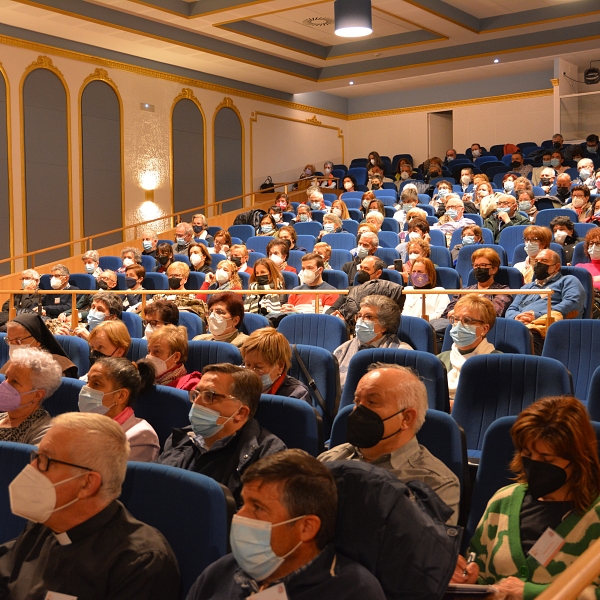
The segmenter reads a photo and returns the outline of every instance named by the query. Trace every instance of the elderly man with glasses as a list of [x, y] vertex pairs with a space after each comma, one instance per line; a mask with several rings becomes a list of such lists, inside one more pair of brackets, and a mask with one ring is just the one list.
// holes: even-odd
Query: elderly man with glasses
[[210, 477], [229, 488], [239, 505], [241, 501], [241, 477], [248, 467], [261, 458], [286, 449], [285, 443], [263, 428], [254, 417], [259, 404], [262, 387], [261, 379], [254, 371], [225, 363], [205, 366], [201, 380], [189, 394], [192, 406], [189, 416], [191, 425], [180, 429], [175, 429], [165, 444], [164, 450], [157, 462], [201, 473]]
[[484, 226], [494, 234], [494, 240], [496, 244], [499, 243], [501, 233], [505, 228], [516, 225], [529, 225], [530, 221], [528, 217], [517, 211], [518, 205], [515, 197], [507, 194], [501, 194], [496, 201], [497, 209], [488, 216], [484, 222]]
[[101, 415], [86, 413], [65, 413], [54, 419], [49, 430], [31, 456], [31, 462], [9, 485], [11, 511], [29, 521], [17, 539], [0, 546], [0, 597], [15, 600], [84, 598], [88, 600], [100, 600], [128, 598], [139, 600], [178, 600], [180, 596], [180, 577], [176, 559], [170, 546], [157, 530], [135, 519], [118, 500], [126, 471], [129, 447], [125, 434], [118, 423]]

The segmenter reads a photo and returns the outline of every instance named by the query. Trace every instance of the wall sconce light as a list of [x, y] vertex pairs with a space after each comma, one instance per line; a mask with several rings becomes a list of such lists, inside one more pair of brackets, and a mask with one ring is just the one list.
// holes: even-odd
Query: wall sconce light
[[144, 172], [140, 175], [140, 185], [145, 191], [145, 201], [150, 201], [154, 202], [154, 190], [159, 186], [160, 180], [160, 174], [156, 171], [149, 170]]
[[372, 23], [371, 0], [335, 0], [334, 4], [335, 34], [342, 37], [360, 37], [372, 34]]

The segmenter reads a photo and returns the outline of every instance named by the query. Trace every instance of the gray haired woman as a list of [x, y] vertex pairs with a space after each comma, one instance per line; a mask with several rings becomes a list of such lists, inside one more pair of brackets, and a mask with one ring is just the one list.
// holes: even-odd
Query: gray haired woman
[[50, 415], [42, 406], [43, 400], [53, 394], [61, 384], [62, 368], [50, 353], [35, 347], [18, 347], [12, 354], [10, 364], [6, 372], [6, 378], [0, 385], [0, 440], [37, 445], [48, 429], [51, 419]]
[[332, 161], [325, 161], [323, 170], [324, 176], [322, 180], [321, 178], [318, 185], [322, 188], [337, 188], [337, 181], [333, 179], [332, 173], [334, 165]]

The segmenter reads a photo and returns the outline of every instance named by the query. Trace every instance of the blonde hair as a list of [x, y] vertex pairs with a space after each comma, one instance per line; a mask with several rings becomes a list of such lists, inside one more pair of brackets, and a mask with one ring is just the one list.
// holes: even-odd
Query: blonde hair
[[496, 319], [496, 312], [493, 303], [489, 300], [476, 294], [466, 294], [455, 304], [455, 313], [458, 308], [464, 307], [468, 309], [477, 311], [484, 323], [489, 325], [490, 329], [494, 326]]
[[186, 327], [182, 326], [169, 325], [165, 325], [153, 332], [147, 339], [148, 343], [165, 341], [168, 345], [171, 353], [178, 352], [180, 353], [179, 363], [186, 363], [188, 356], [188, 336]]
[[228, 266], [229, 268], [230, 277], [229, 281], [231, 285], [229, 286], [233, 289], [242, 289], [242, 284], [238, 272], [237, 267], [233, 261], [227, 260], [221, 260], [217, 265], [217, 269], [221, 268], [224, 266]]
[[185, 263], [180, 261], [176, 261], [171, 263], [168, 267], [166, 271], [167, 275], [171, 274], [174, 268], [182, 270], [184, 277], [188, 278], [190, 273], [190, 267]]
[[287, 372], [291, 366], [291, 349], [288, 341], [285, 336], [272, 327], [266, 327], [254, 331], [245, 341], [240, 349], [243, 360], [246, 353], [255, 351], [261, 354], [265, 361], [272, 365], [280, 363], [284, 363], [284, 371]]
[[331, 208], [338, 208], [337, 204], [339, 204], [342, 212], [341, 219], [350, 219], [350, 217], [348, 209], [346, 204], [343, 200], [339, 199], [336, 199], [332, 204]]
[[128, 330], [125, 324], [120, 320], [111, 320], [102, 322], [90, 332], [88, 339], [89, 344], [99, 333], [104, 332], [111, 344], [119, 348], [123, 348], [126, 354], [131, 344], [131, 338]]

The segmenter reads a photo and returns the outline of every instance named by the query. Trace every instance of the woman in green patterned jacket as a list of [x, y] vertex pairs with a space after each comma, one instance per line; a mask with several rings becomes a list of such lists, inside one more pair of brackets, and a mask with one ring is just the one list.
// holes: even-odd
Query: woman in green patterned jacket
[[[453, 581], [457, 583], [493, 584], [502, 591], [527, 600], [538, 595], [600, 536], [600, 466], [595, 433], [583, 404], [576, 397], [543, 397], [522, 412], [510, 431], [516, 451], [510, 466], [516, 476], [517, 483], [499, 490], [491, 499], [471, 541], [470, 551], [475, 554], [475, 562], [468, 565], [460, 557]], [[600, 576], [578, 597], [583, 600], [600, 598]], [[463, 577], [462, 570], [466, 565], [467, 575]]]

